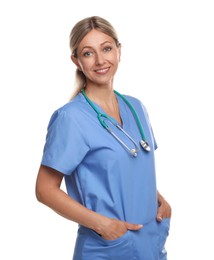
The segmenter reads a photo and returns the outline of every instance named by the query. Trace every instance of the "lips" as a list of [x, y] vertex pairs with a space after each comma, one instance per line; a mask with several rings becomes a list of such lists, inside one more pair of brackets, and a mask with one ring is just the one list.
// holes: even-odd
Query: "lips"
[[110, 67], [106, 68], [103, 68], [95, 70], [96, 73], [100, 74], [104, 74], [109, 71]]

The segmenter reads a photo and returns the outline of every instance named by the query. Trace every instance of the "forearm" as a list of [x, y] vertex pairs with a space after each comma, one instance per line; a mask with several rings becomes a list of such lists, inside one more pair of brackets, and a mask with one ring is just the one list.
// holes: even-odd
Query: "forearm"
[[60, 215], [67, 219], [75, 222], [87, 227], [95, 230], [99, 227], [100, 223], [106, 223], [109, 219], [88, 209], [73, 199], [66, 193], [60, 188], [63, 177], [63, 174], [51, 168], [45, 166], [41, 166], [37, 177], [36, 186], [36, 196], [39, 201], [49, 207]]
[[99, 229], [100, 222], [101, 223], [108, 219], [107, 218], [93, 211], [88, 209], [67, 195], [63, 190], [56, 188], [54, 189], [48, 190], [47, 194], [43, 194], [42, 199], [38, 200], [42, 203], [49, 207], [60, 215], [67, 219], [75, 222], [86, 227], [96, 230]]
[[162, 204], [161, 203], [164, 199], [164, 197], [159, 193], [161, 192], [157, 191], [158, 203], [158, 204]]
[[164, 218], [170, 218], [171, 216], [171, 207], [167, 201], [165, 199], [159, 192], [160, 191], [157, 191], [158, 201], [158, 208], [157, 217], [158, 221], [160, 221]]
[[82, 205], [78, 202], [73, 199], [66, 193], [60, 188], [63, 177], [63, 174], [55, 170], [41, 165], [37, 179], [36, 186], [36, 196], [39, 201], [49, 207], [60, 215], [67, 219], [94, 230], [95, 231], [100, 234], [106, 239], [115, 239], [119, 237], [125, 233], [129, 229], [137, 230], [141, 228], [141, 225], [124, 222], [119, 220], [106, 217], [91, 210]]

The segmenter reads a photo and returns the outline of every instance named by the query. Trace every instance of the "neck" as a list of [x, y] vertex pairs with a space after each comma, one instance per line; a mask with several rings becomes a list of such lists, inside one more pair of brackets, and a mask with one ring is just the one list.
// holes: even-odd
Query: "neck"
[[119, 107], [116, 95], [113, 90], [113, 88], [90, 88], [86, 87], [85, 90], [86, 94], [90, 100], [94, 102], [101, 107], [106, 114], [114, 118], [121, 124], [122, 124], [122, 120], [121, 122]]
[[86, 87], [85, 90], [86, 93], [90, 100], [91, 100], [96, 103], [102, 107], [102, 105], [111, 107], [113, 105], [118, 102], [115, 94], [113, 90], [113, 87], [109, 88], [95, 87]]

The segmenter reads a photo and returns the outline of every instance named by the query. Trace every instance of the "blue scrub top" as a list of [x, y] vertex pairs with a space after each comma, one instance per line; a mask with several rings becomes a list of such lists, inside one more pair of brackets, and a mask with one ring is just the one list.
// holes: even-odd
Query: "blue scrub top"
[[[51, 167], [64, 174], [65, 181], [68, 195], [89, 209], [111, 218], [115, 218], [126, 222], [146, 225], [156, 218], [157, 210], [157, 195], [155, 171], [154, 151], [157, 147], [146, 109], [142, 103], [137, 99], [130, 96], [125, 96], [134, 107], [139, 117], [148, 143], [152, 151], [147, 152], [142, 149], [136, 158], [131, 155], [100, 123], [95, 112], [80, 92], [74, 99], [54, 112], [50, 120], [42, 160], [42, 165]], [[131, 111], [121, 97], [117, 96], [123, 128], [137, 143], [142, 139], [135, 119]], [[106, 121], [113, 131], [128, 147], [133, 148], [133, 143], [116, 127]], [[79, 254], [76, 259], [109, 259], [107, 258], [96, 258], [97, 254], [93, 256], [95, 258], [85, 258]], [[105, 113], [98, 105], [94, 103], [100, 112]], [[154, 259], [150, 257], [146, 260]], [[87, 232], [83, 233], [87, 236]], [[127, 259], [123, 257], [120, 259]]]

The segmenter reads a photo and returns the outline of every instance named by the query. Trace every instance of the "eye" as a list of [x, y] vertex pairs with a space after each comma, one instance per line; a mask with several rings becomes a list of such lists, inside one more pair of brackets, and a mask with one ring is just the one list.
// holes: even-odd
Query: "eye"
[[108, 46], [110, 47], [105, 47], [104, 50], [104, 52], [108, 52], [112, 50], [112, 47]]
[[83, 53], [84, 58], [85, 57], [88, 57], [93, 55], [93, 53], [89, 51], [87, 51]]

